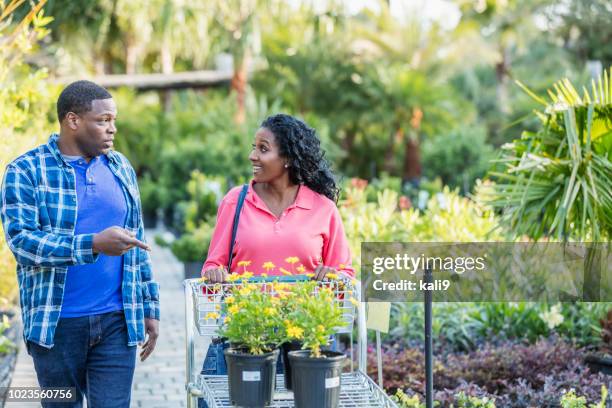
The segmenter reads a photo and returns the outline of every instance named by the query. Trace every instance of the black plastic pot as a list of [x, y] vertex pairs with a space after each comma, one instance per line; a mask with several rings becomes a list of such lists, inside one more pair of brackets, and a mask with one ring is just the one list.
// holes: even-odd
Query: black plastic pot
[[335, 408], [339, 406], [340, 386], [340, 379], [342, 370], [342, 366], [346, 356], [340, 352], [326, 351], [321, 352], [324, 357], [318, 358], [310, 358], [310, 350], [301, 350], [297, 351], [292, 351], [288, 353], [291, 364], [292, 372], [292, 378], [295, 406], [297, 408]]
[[262, 408], [271, 404], [275, 387], [276, 364], [279, 353], [278, 348], [271, 352], [260, 355], [249, 354], [240, 349], [228, 348], [224, 352], [227, 365], [229, 392], [229, 397], [233, 406], [249, 408]]
[[284, 375], [285, 388], [288, 390], [292, 390], [292, 380], [291, 363], [287, 354], [291, 351], [296, 351], [301, 349], [303, 343], [294, 339], [293, 341], [284, 343], [282, 344], [280, 349], [281, 351], [283, 361]]

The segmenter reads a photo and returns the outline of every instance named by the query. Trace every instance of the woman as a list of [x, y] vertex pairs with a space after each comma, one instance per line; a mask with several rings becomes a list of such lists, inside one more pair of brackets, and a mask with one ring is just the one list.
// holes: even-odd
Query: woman
[[[289, 115], [277, 114], [265, 119], [256, 133], [249, 159], [253, 167], [253, 178], [248, 188], [240, 216], [233, 252], [231, 271], [241, 271], [245, 268], [238, 265], [248, 263], [248, 270], [257, 275], [265, 273], [271, 276], [292, 273], [314, 273], [315, 279], [322, 280], [327, 273], [336, 271], [354, 277], [349, 248], [340, 216], [335, 203], [338, 198], [338, 189], [332, 173], [320, 147], [320, 142], [314, 130], [301, 121]], [[236, 187], [225, 196], [220, 205], [207, 259], [203, 267], [202, 276], [213, 282], [224, 282], [228, 275], [229, 252], [233, 222], [241, 187]]]
[[[341, 219], [336, 205], [338, 190], [332, 173], [320, 147], [320, 142], [314, 130], [301, 121], [289, 115], [277, 114], [265, 119], [256, 133], [249, 159], [253, 167], [253, 178], [249, 186], [240, 215], [230, 270], [240, 272], [244, 270], [244, 263], [248, 263], [248, 269], [255, 275], [267, 274], [271, 276], [286, 273], [314, 273], [314, 278], [320, 280], [331, 272], [354, 276], [350, 252]], [[224, 282], [228, 275], [229, 252], [234, 216], [242, 187], [236, 187], [227, 194], [220, 204], [215, 228], [202, 274], [209, 282]], [[223, 351], [228, 345], [219, 339], [214, 339], [204, 361], [203, 374], [226, 374], [226, 369]], [[200, 407], [206, 407], [204, 401], [200, 399]]]

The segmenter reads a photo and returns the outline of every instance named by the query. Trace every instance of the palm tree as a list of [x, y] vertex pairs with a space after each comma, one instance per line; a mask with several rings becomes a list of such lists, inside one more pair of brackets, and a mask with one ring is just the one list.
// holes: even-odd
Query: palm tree
[[[545, 106], [545, 110], [534, 112], [543, 125], [537, 132], [524, 132], [522, 137], [504, 147], [505, 153], [500, 161], [505, 167], [505, 171], [491, 173], [500, 182], [493, 187], [490, 203], [503, 210], [504, 218], [516, 235], [526, 235], [537, 240], [545, 236], [551, 236], [563, 242], [571, 240], [598, 243], [608, 241], [612, 235], [612, 80], [610, 73], [605, 71], [598, 79], [592, 81], [590, 91], [583, 87], [582, 97], [568, 79], [557, 82], [549, 92], [550, 101], [541, 98], [519, 83], [522, 88], [537, 101]], [[598, 298], [601, 252], [597, 245], [590, 248], [585, 263], [586, 276], [584, 286], [585, 294], [591, 301]]]
[[265, 4], [264, 0], [221, 0], [216, 3], [215, 17], [219, 23], [229, 35], [230, 52], [233, 58], [233, 75], [231, 83], [232, 90], [236, 93], [237, 101], [237, 110], [234, 118], [236, 123], [241, 124], [245, 122], [246, 118], [246, 96], [248, 81], [248, 72], [249, 62], [252, 56], [253, 46], [257, 40], [255, 37], [259, 36], [257, 21], [257, 10], [262, 9]]

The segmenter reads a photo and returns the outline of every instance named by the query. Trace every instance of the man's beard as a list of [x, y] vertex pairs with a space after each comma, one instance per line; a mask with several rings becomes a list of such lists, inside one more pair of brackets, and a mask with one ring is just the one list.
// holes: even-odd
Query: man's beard
[[102, 154], [102, 152], [100, 148], [96, 146], [93, 142], [89, 142], [81, 140], [77, 138], [75, 141], [77, 145], [81, 151], [87, 157], [93, 158], [98, 156]]

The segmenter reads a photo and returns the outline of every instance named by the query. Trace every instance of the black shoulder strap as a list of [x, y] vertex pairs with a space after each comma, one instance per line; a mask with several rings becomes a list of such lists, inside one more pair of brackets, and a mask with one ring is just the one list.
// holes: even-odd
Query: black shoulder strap
[[233, 259], [233, 252], [239, 221], [240, 215], [248, 189], [248, 184], [244, 184], [240, 193], [237, 204], [233, 222], [231, 239], [230, 244], [229, 250], [228, 272], [231, 272], [231, 267]]

